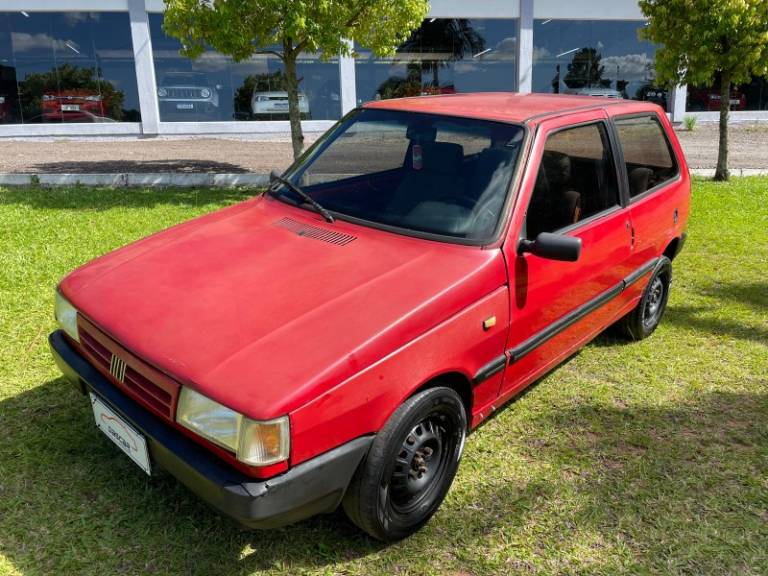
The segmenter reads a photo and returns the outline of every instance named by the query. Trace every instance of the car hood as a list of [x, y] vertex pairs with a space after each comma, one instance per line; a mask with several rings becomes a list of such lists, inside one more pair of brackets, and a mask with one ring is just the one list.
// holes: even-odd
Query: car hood
[[256, 198], [163, 231], [94, 260], [67, 276], [59, 289], [90, 320], [132, 352], [179, 380], [224, 404], [255, 418], [268, 418], [290, 411], [407, 343], [507, 281], [500, 251], [454, 245], [404, 236], [339, 221], [329, 226], [315, 214], [269, 198]]

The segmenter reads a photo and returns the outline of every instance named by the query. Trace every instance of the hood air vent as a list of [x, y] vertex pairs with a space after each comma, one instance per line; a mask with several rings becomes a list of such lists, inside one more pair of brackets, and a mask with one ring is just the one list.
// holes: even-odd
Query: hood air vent
[[286, 229], [298, 235], [340, 246], [344, 246], [356, 240], [356, 236], [345, 234], [309, 224], [300, 222], [288, 217], [284, 217], [275, 222], [274, 226]]

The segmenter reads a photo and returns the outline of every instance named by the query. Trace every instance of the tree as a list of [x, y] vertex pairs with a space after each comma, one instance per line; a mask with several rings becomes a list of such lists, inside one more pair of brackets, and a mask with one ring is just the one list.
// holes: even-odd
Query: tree
[[712, 84], [716, 78], [720, 79], [720, 127], [718, 157], [715, 180], [728, 180], [728, 121], [732, 83], [748, 82], [753, 75], [764, 75], [768, 70], [768, 2], [764, 0], [640, 0], [639, 4], [649, 23], [640, 32], [640, 37], [662, 45], [656, 52], [656, 69], [659, 82], [671, 86], [678, 84], [701, 85]]
[[370, 49], [376, 56], [389, 56], [420, 25], [428, 10], [428, 0], [315, 0], [311, 2], [292, 0], [166, 0], [164, 30], [182, 41], [184, 55], [194, 58], [202, 54], [207, 45], [239, 62], [258, 53], [272, 53], [282, 60], [289, 103], [289, 113], [294, 157], [301, 155], [304, 140], [301, 126], [299, 104], [299, 80], [297, 76], [297, 58], [301, 52], [319, 52], [322, 58], [352, 54], [352, 48], [346, 39], [354, 39], [357, 43]]
[[463, 59], [466, 54], [474, 55], [482, 52], [485, 48], [485, 39], [476, 32], [468, 19], [438, 19], [433, 21], [427, 21], [408, 38], [401, 46], [401, 51], [405, 53], [417, 53], [434, 52], [440, 55], [442, 59], [422, 59], [421, 68], [428, 71], [432, 74], [431, 87], [439, 91], [440, 86], [439, 75], [439, 68], [453, 62]]
[[572, 58], [572, 62], [567, 65], [567, 72], [564, 78], [565, 84], [572, 89], [598, 87], [606, 88], [610, 86], [610, 81], [603, 79], [605, 68], [601, 63], [602, 56], [596, 48], [584, 47], [577, 51]]

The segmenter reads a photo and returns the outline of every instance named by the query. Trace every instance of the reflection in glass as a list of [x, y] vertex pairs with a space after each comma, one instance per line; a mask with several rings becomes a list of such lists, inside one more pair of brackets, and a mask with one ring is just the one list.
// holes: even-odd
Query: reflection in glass
[[[150, 14], [150, 26], [157, 81], [157, 91], [162, 121], [286, 120], [288, 116], [288, 99], [284, 81], [284, 68], [281, 60], [273, 53], [266, 51], [240, 62], [209, 49], [195, 61], [180, 55], [181, 45], [177, 39], [167, 36], [162, 29], [163, 15]], [[302, 54], [296, 64], [300, 85], [299, 105], [302, 119], [338, 119], [341, 115], [338, 58], [322, 61], [319, 54]]]
[[358, 47], [356, 62], [357, 95], [360, 103], [367, 101], [419, 95], [450, 94], [459, 92], [508, 91], [515, 89], [516, 61], [516, 20], [434, 19], [425, 21], [398, 49], [396, 54], [389, 58], [377, 58], [369, 51]]
[[[768, 110], [768, 84], [765, 78], [759, 77], [753, 77], [751, 82], [732, 86], [729, 101], [730, 110], [738, 111], [751, 110]], [[687, 97], [687, 111], [706, 111], [719, 112], [721, 103], [720, 80], [718, 76], [710, 86], [688, 86]]]
[[80, 12], [58, 13], [15, 12], [0, 14], [0, 123], [82, 122], [140, 121], [134, 61], [127, 13], [92, 13]]
[[666, 88], [657, 86], [655, 79], [655, 45], [638, 39], [638, 31], [644, 24], [640, 21], [616, 21], [566, 20], [549, 19], [534, 21], [533, 92], [564, 93], [651, 101], [666, 108], [668, 95]]

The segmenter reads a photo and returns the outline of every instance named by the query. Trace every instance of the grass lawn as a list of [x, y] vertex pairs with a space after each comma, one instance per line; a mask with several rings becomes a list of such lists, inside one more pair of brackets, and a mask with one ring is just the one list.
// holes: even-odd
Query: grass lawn
[[166, 191], [0, 189], [0, 574], [363, 574], [620, 574], [768, 574], [768, 178], [754, 178], [723, 184], [696, 182], [688, 245], [675, 263], [675, 282], [665, 322], [648, 341], [628, 345], [604, 335], [523, 395], [470, 437], [457, 480], [437, 516], [416, 536], [388, 548], [363, 536], [338, 513], [271, 532], [249, 532], [220, 517], [169, 476], [149, 479], [96, 430], [88, 402], [61, 379], [49, 355], [45, 336], [53, 329], [52, 294], [57, 280], [80, 263], [146, 234], [245, 197], [232, 191]]

